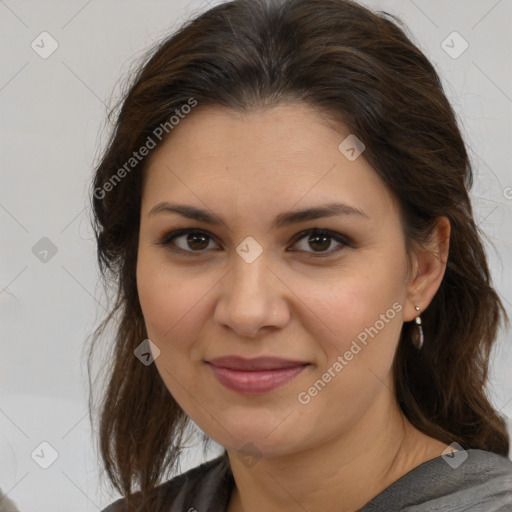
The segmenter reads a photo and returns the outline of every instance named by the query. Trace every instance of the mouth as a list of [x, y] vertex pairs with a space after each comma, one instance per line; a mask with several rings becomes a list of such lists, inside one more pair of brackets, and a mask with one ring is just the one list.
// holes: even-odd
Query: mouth
[[230, 390], [249, 395], [266, 393], [283, 386], [304, 371], [309, 364], [301, 361], [288, 360], [272, 357], [263, 357], [252, 359], [247, 359], [234, 356], [218, 358], [205, 362], [211, 369], [214, 375], [220, 383]]

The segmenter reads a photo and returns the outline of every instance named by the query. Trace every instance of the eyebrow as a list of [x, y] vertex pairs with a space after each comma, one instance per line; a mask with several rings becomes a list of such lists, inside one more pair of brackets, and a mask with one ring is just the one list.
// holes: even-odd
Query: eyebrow
[[[368, 219], [369, 217], [364, 211], [352, 206], [340, 203], [329, 203], [329, 204], [303, 209], [286, 212], [277, 215], [274, 221], [272, 228], [274, 229], [301, 222], [328, 217], [339, 216], [355, 216]], [[194, 206], [171, 203], [164, 201], [157, 204], [149, 211], [148, 216], [151, 216], [160, 213], [178, 214], [186, 218], [215, 225], [227, 224], [223, 218], [207, 210], [199, 208]]]

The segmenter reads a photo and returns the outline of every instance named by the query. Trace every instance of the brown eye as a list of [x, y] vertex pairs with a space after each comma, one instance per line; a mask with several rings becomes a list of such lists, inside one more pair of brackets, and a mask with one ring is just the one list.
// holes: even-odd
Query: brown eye
[[179, 230], [166, 234], [157, 245], [168, 246], [175, 251], [192, 255], [195, 253], [201, 253], [210, 248], [210, 244], [213, 243], [213, 238], [207, 233], [203, 231], [193, 230]]
[[[298, 251], [307, 253], [313, 257], [323, 257], [332, 255], [341, 251], [347, 246], [351, 246], [350, 240], [338, 233], [332, 231], [315, 228], [299, 233], [295, 238], [294, 246], [303, 245], [297, 249], [292, 249], [292, 252]], [[189, 255], [199, 255], [206, 252], [209, 249], [219, 249], [212, 235], [202, 230], [185, 229], [167, 233], [158, 243], [158, 245], [167, 246], [174, 251]], [[335, 243], [339, 246], [331, 250]], [[213, 247], [209, 244], [214, 243]]]
[[330, 237], [323, 235], [311, 235], [308, 240], [308, 242], [312, 248], [316, 251], [324, 251], [329, 249], [332, 240]]
[[[301, 245], [298, 250], [308, 253], [314, 257], [329, 256], [342, 250], [345, 246], [349, 246], [350, 244], [347, 239], [338, 233], [326, 230], [322, 230], [317, 228], [300, 233], [296, 238], [294, 246]], [[338, 244], [338, 248], [333, 250], [329, 250], [334, 244]]]
[[194, 250], [198, 250], [205, 249], [208, 245], [208, 237], [203, 234], [199, 233], [191, 233], [186, 236], [186, 242], [190, 248]]

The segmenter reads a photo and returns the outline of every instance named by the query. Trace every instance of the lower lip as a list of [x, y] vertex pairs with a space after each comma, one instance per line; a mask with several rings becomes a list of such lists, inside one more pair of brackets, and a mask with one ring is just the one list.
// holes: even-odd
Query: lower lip
[[269, 392], [284, 385], [290, 381], [303, 371], [307, 365], [296, 366], [272, 370], [250, 371], [234, 370], [209, 364], [216, 378], [226, 387], [234, 391], [244, 394], [257, 394]]

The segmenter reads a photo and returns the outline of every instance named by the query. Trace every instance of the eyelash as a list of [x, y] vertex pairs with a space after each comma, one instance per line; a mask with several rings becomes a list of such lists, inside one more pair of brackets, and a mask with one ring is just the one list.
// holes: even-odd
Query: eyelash
[[[167, 247], [176, 252], [190, 256], [199, 255], [207, 251], [205, 249], [196, 251], [190, 250], [185, 250], [175, 246], [171, 247], [175, 239], [184, 235], [193, 234], [206, 235], [211, 241], [216, 238], [207, 231], [190, 228], [188, 229], [183, 229], [170, 232], [164, 235], [161, 240], [157, 242], [157, 245]], [[336, 232], [319, 228], [313, 228], [301, 232], [294, 236], [293, 241], [293, 245], [309, 235], [324, 236], [337, 242], [344, 246], [350, 247], [351, 243], [348, 238]], [[326, 257], [331, 256], [340, 252], [345, 247], [339, 247], [338, 249], [321, 252], [316, 252], [309, 253], [311, 258]]]

